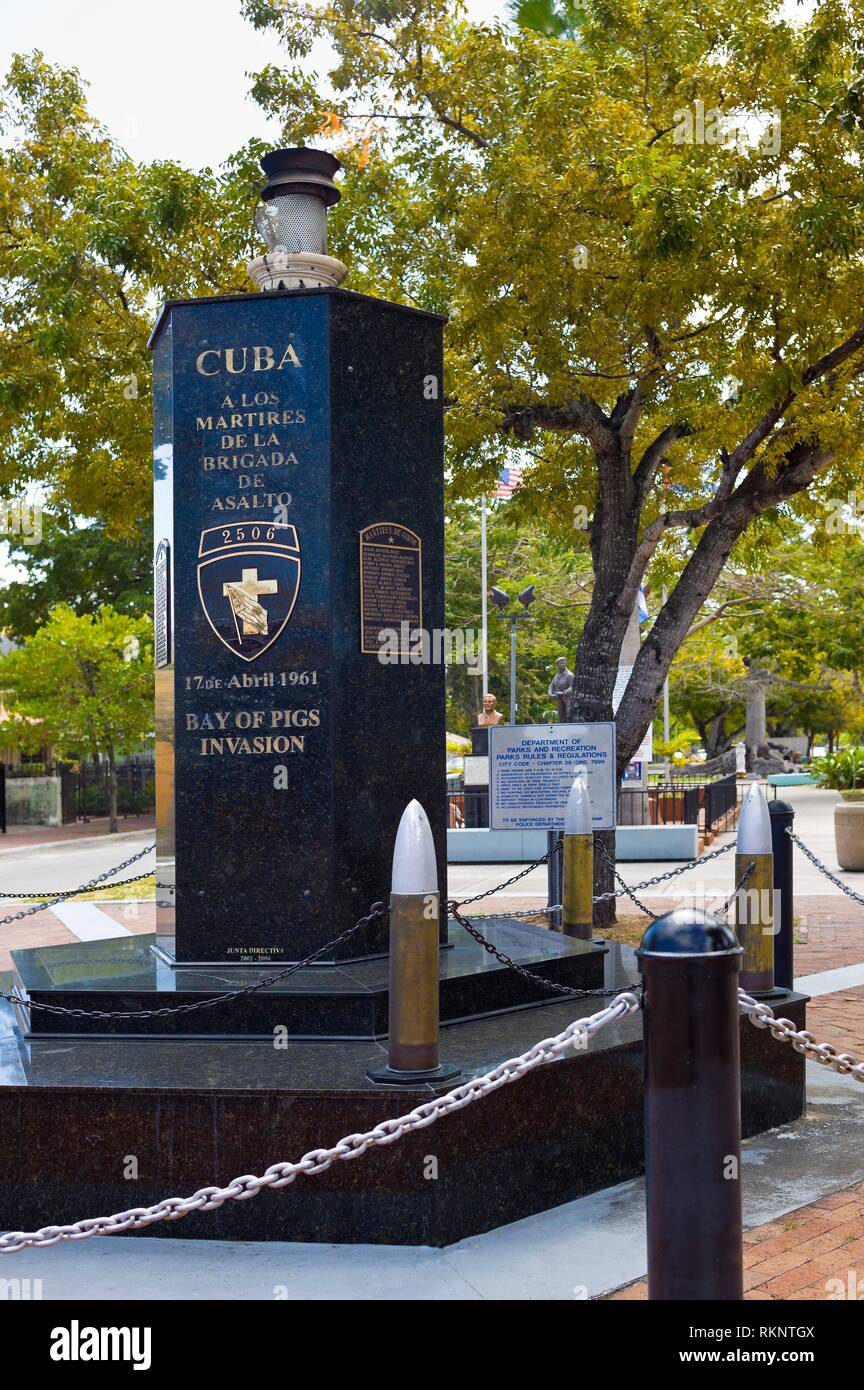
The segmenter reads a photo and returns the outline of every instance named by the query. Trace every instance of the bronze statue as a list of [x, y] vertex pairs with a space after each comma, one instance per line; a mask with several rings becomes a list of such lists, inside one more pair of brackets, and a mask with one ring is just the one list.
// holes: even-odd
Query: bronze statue
[[574, 673], [567, 668], [567, 658], [562, 656], [556, 659], [556, 672], [550, 683], [547, 694], [557, 699], [558, 722], [569, 722], [573, 691]]
[[496, 709], [497, 700], [494, 695], [488, 694], [483, 696], [483, 709], [477, 714], [477, 727], [493, 727], [498, 725], [502, 719], [502, 713]]

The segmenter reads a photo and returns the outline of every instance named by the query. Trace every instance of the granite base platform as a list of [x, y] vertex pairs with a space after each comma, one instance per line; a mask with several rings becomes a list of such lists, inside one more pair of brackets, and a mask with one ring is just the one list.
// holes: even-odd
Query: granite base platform
[[[177, 966], [166, 963], [172, 940], [148, 934], [13, 951], [15, 983], [23, 1001], [20, 1012], [23, 1029], [32, 1036], [100, 1035], [162, 1037], [192, 1036], [273, 1039], [276, 1028], [283, 1038], [350, 1039], [387, 1037], [389, 1005], [389, 962], [387, 957], [308, 967], [267, 988], [186, 1012], [136, 1018], [135, 1013], [207, 1001], [261, 983], [279, 972], [280, 966]], [[449, 925], [449, 948], [440, 953], [440, 1018], [446, 1023], [547, 1003], [550, 992], [501, 964], [456, 924]], [[603, 985], [605, 945], [580, 941], [516, 920], [497, 920], [482, 926], [490, 941], [517, 962], [543, 978], [579, 990]], [[89, 1011], [78, 1018], [27, 1007], [27, 1002]], [[96, 1019], [91, 1012], [126, 1013], [129, 1017]]]
[[[9, 1006], [0, 1009], [0, 1229], [27, 1229], [145, 1204], [265, 1168], [411, 1109], [433, 1093], [430, 1086], [398, 1090], [374, 1087], [365, 1074], [386, 1060], [386, 1047], [374, 1039], [273, 1043], [203, 1039], [68, 1038], [22, 1037]], [[147, 1228], [145, 1234], [199, 1239], [358, 1242], [444, 1246], [639, 1175], [643, 1168], [642, 1020], [637, 1014], [599, 1032], [586, 1051], [569, 1054], [428, 1127], [353, 1161], [250, 1200]], [[596, 999], [520, 1009], [442, 1027], [441, 1056], [471, 1078], [599, 1007]], [[795, 1119], [804, 1108], [804, 1058], [741, 1019], [742, 1127], [746, 1137]], [[622, 986], [638, 978], [631, 948], [613, 946], [606, 960], [607, 984]], [[803, 1027], [806, 999], [788, 994], [777, 1010]], [[131, 1155], [137, 1160], [137, 1180], [126, 1180]]]

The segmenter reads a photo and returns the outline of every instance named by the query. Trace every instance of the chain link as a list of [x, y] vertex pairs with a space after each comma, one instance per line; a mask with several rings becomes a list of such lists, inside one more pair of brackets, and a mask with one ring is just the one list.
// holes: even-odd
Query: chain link
[[464, 907], [501, 892], [524, 877], [538, 867], [549, 861], [552, 855], [561, 851], [563, 842], [557, 841], [555, 845], [548, 850], [546, 854], [515, 874], [507, 880], [493, 888], [467, 898], [461, 901], [457, 906]]
[[786, 827], [786, 833], [812, 864], [833, 884], [849, 897], [860, 905], [864, 906], [864, 896], [856, 892], [847, 885], [825, 865], [805, 843], [792, 831], [791, 827]]
[[506, 1084], [514, 1082], [541, 1065], [552, 1062], [569, 1049], [586, 1046], [589, 1039], [604, 1026], [640, 1009], [639, 1000], [632, 994], [619, 992], [617, 999], [595, 1014], [573, 1022], [560, 1033], [536, 1043], [527, 1052], [503, 1062], [492, 1070], [422, 1104], [406, 1114], [386, 1120], [366, 1132], [347, 1135], [330, 1148], [313, 1149], [295, 1162], [279, 1162], [270, 1166], [262, 1176], [242, 1175], [221, 1188], [216, 1185], [200, 1189], [189, 1198], [169, 1198], [147, 1207], [137, 1207], [111, 1216], [86, 1219], [65, 1225], [46, 1226], [35, 1232], [12, 1231], [0, 1236], [0, 1254], [12, 1254], [31, 1247], [45, 1247], [68, 1241], [138, 1229], [163, 1221], [174, 1221], [193, 1211], [214, 1210], [228, 1200], [244, 1200], [256, 1196], [264, 1188], [283, 1188], [302, 1174], [311, 1176], [328, 1170], [335, 1161], [356, 1159], [373, 1147], [391, 1144], [407, 1134], [426, 1127], [446, 1114], [465, 1108]]
[[[73, 890], [65, 890], [53, 897], [0, 919], [0, 926], [8, 925], [13, 922], [19, 921], [40, 911], [46, 910], [79, 894], [92, 891], [120, 871], [138, 861], [154, 849], [155, 845], [148, 845], [143, 849], [116, 866], [104, 872], [78, 888]], [[146, 874], [137, 877], [142, 878], [151, 876]], [[138, 881], [135, 879], [130, 879], [125, 882]], [[121, 886], [118, 884], [110, 886]]]
[[[700, 868], [709, 862], [731, 851], [735, 846], [735, 840], [691, 861], [687, 861], [666, 872], [630, 887], [619, 877], [619, 882], [624, 886], [618, 891], [609, 891], [595, 897], [591, 900], [596, 903], [623, 896], [632, 896], [633, 892], [646, 889], [670, 880], [694, 868]], [[612, 862], [602, 841], [595, 841], [606, 856], [608, 862]]]
[[794, 1050], [844, 1075], [851, 1075], [855, 1080], [864, 1083], [864, 1062], [851, 1053], [839, 1051], [829, 1043], [818, 1043], [813, 1033], [805, 1029], [797, 1029], [793, 1021], [783, 1018], [777, 1018], [770, 1006], [757, 1000], [739, 989], [738, 994], [740, 1008], [757, 1028], [767, 1028], [775, 1040], [792, 1043]]
[[206, 999], [176, 1006], [147, 1010], [106, 1011], [71, 1008], [43, 1003], [0, 992], [0, 998], [15, 1005], [63, 1016], [92, 1018], [97, 1020], [120, 1019], [149, 1019], [189, 1013], [227, 1003], [273, 985], [313, 963], [326, 953], [347, 941], [363, 928], [387, 914], [390, 910], [382, 901], [372, 905], [368, 914], [299, 962], [293, 962], [275, 974], [267, 977], [256, 983]]
[[484, 936], [459, 910], [462, 905], [451, 901], [447, 906], [448, 916], [459, 923], [477, 943], [502, 964], [532, 983], [540, 985], [551, 993], [570, 998], [611, 997], [620, 993], [622, 989], [641, 991], [641, 984], [620, 985], [614, 988], [576, 989], [548, 980], [514, 961], [508, 954], [497, 947]]

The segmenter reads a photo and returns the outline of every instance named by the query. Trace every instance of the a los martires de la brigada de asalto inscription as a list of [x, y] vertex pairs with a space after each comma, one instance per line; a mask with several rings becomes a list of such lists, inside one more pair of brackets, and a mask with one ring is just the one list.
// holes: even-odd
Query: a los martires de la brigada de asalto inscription
[[[289, 343], [279, 354], [268, 345], [202, 351], [196, 358], [196, 372], [220, 380], [219, 402], [211, 413], [196, 410], [195, 424], [202, 440], [201, 471], [231, 478], [237, 489], [213, 497], [210, 506], [216, 524], [201, 531], [197, 573], [200, 604], [216, 639], [244, 663], [253, 663], [274, 645], [287, 626], [299, 594], [302, 570], [301, 546], [296, 527], [284, 519], [293, 499], [287, 483], [299, 461], [294, 433], [306, 425], [305, 408], [285, 403], [282, 389], [221, 389], [231, 377], [303, 368], [295, 347]], [[360, 531], [361, 651], [378, 652], [381, 629], [422, 627], [422, 544], [415, 532], [396, 523], [380, 522]], [[303, 754], [309, 730], [320, 728], [321, 710], [311, 702], [298, 708], [220, 709], [215, 699], [210, 708], [185, 712], [185, 724], [200, 757]], [[221, 676], [209, 672], [184, 677], [185, 690], [191, 697], [243, 690], [317, 692], [318, 670], [274, 668]]]
[[[204, 350], [196, 356], [196, 372], [218, 382], [218, 397], [211, 412], [196, 410], [195, 426], [201, 438], [201, 472], [231, 479], [233, 490], [214, 494], [210, 506], [214, 523], [200, 533], [197, 579], [200, 603], [215, 639], [248, 666], [272, 648], [287, 626], [299, 593], [302, 567], [300, 541], [296, 527], [284, 520], [293, 498], [288, 484], [299, 461], [295, 436], [306, 424], [305, 408], [287, 403], [282, 374], [303, 369], [296, 348], [290, 343], [278, 350], [268, 345]], [[185, 692], [197, 706], [202, 695], [208, 698], [207, 707], [184, 712], [185, 726], [199, 757], [297, 755], [305, 752], [307, 733], [320, 727], [321, 713], [313, 699], [319, 686], [319, 671], [273, 665], [228, 675], [203, 672], [184, 677]], [[258, 691], [271, 695], [262, 708], [219, 706], [219, 692]], [[264, 374], [279, 380], [279, 388], [247, 389], [245, 383]], [[299, 707], [277, 701], [280, 692], [302, 694], [307, 698]]]

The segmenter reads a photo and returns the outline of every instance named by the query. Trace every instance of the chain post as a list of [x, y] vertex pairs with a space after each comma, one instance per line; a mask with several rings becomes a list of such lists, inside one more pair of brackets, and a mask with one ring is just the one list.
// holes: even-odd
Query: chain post
[[429, 1081], [446, 1081], [460, 1074], [459, 1068], [439, 1063], [439, 932], [440, 908], [434, 840], [428, 819], [420, 803], [414, 800], [405, 808], [398, 828], [393, 859], [390, 936], [388, 1065], [368, 1072], [369, 1079], [378, 1084], [399, 1085], [419, 1085]]
[[593, 923], [593, 836], [591, 802], [584, 769], [579, 769], [572, 785], [565, 811], [562, 863], [563, 878], [561, 899], [563, 906], [561, 931], [567, 935], [576, 939], [591, 940]]
[[743, 953], [730, 926], [712, 914], [681, 907], [660, 917], [647, 928], [637, 953], [643, 981], [646, 1189], [649, 1300], [741, 1300], [743, 1296], [743, 1255], [740, 1171], [740, 1074], [737, 976]]
[[794, 988], [794, 954], [793, 933], [794, 911], [793, 843], [788, 832], [792, 830], [795, 812], [789, 803], [775, 799], [769, 803], [773, 857], [773, 877], [775, 925], [774, 950], [774, 983], [780, 988], [790, 991]]
[[764, 793], [758, 783], [752, 783], [742, 806], [738, 828], [735, 864], [735, 882], [753, 864], [748, 883], [735, 895], [737, 937], [744, 951], [741, 973], [741, 986], [751, 994], [772, 995], [774, 988], [774, 863], [770, 814]]

